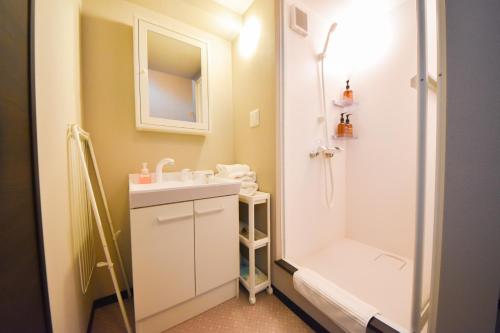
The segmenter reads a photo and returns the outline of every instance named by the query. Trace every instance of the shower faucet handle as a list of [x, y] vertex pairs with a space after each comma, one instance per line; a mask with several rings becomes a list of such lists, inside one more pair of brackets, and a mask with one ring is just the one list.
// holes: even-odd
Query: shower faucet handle
[[309, 153], [310, 158], [314, 158], [319, 156], [320, 152], [318, 151], [313, 151]]
[[329, 158], [333, 158], [337, 152], [338, 153], [344, 151], [344, 149], [340, 147], [336, 146], [332, 147], [330, 147], [323, 151], [325, 157]]
[[332, 150], [328, 149], [324, 151], [323, 154], [324, 154], [326, 158], [333, 158], [335, 156], [335, 152]]
[[323, 152], [328, 149], [325, 146], [321, 145], [320, 145], [313, 151], [309, 153], [310, 158], [315, 158], [319, 156], [320, 154], [325, 153]]
[[336, 155], [334, 154], [338, 152], [344, 151], [344, 149], [340, 147], [336, 146], [332, 147], [328, 147], [321, 145], [316, 150], [309, 153], [310, 158], [315, 158], [322, 154], [327, 158], [332, 158]]

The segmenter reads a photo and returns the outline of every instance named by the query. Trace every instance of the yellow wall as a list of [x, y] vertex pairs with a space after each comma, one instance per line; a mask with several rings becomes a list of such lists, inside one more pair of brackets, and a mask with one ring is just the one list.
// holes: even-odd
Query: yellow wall
[[68, 124], [81, 122], [79, 55], [79, 0], [48, 0], [35, 2], [35, 67], [37, 140], [42, 220], [45, 257], [51, 317], [54, 332], [86, 332], [93, 296], [91, 291], [84, 297], [81, 292], [77, 261], [73, 253], [69, 198], [66, 136]]
[[[117, 229], [122, 229], [122, 234], [119, 243], [129, 276], [131, 275], [129, 215], [128, 214], [128, 174], [138, 172], [143, 161], [148, 162], [150, 170], [154, 171], [155, 164], [162, 158], [169, 157], [176, 159], [175, 171], [183, 168], [200, 169], [214, 169], [216, 163], [233, 163], [235, 159], [233, 129], [231, 43], [211, 34], [187, 27], [203, 35], [210, 42], [210, 88], [213, 107], [211, 111], [212, 133], [206, 136], [198, 136], [136, 131], [135, 125], [134, 83], [133, 62], [133, 31], [132, 27], [134, 14], [160, 22], [173, 21], [170, 18], [123, 0], [84, 0], [82, 4], [81, 27], [82, 84], [83, 118], [84, 128], [91, 133], [113, 221]], [[107, 270], [98, 270], [96, 277], [96, 298], [113, 293]], [[177, 15], [183, 14], [184, 6], [171, 13]]]
[[[244, 16], [244, 22], [253, 19], [260, 21], [261, 31], [260, 38], [254, 54], [245, 57], [240, 54], [239, 49], [240, 38], [236, 38], [233, 42], [233, 91], [236, 162], [248, 164], [256, 171], [260, 190], [271, 193], [272, 201], [272, 223], [274, 227], [275, 188], [276, 184], [275, 175], [275, 153], [276, 95], [275, 8], [275, 1], [265, 0], [256, 0], [247, 11]], [[249, 128], [249, 112], [256, 109], [260, 109], [260, 126], [253, 128]], [[276, 235], [274, 229], [272, 235]]]

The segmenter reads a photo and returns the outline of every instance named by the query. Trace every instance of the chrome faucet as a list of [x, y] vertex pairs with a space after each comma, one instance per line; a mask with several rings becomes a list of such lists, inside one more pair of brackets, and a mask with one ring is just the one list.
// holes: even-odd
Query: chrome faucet
[[156, 174], [156, 181], [157, 183], [161, 183], [163, 179], [163, 169], [165, 165], [171, 166], [175, 165], [175, 160], [171, 158], [165, 158], [161, 160], [157, 163], [156, 170], [155, 176]]

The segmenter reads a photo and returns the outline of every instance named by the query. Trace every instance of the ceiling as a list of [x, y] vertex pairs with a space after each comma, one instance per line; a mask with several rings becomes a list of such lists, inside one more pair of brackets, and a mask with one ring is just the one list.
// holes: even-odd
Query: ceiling
[[[175, 19], [199, 29], [216, 35], [224, 39], [231, 41], [238, 35], [242, 24], [242, 15], [228, 8], [233, 7], [238, 10], [243, 8], [244, 3], [250, 3], [254, 0], [157, 0], [125, 0], [155, 12]], [[106, 0], [102, 3], [111, 2], [110, 0]], [[219, 2], [225, 2], [225, 5], [220, 4]]]
[[375, 3], [374, 0], [337, 0], [333, 1], [317, 0], [307, 0], [302, 2], [306, 4], [307, 8], [311, 9], [315, 12], [319, 14], [323, 17], [327, 19], [338, 19], [338, 14], [351, 7], [356, 4], [359, 8], [364, 7], [369, 8], [375, 6], [379, 9], [383, 11], [388, 11], [401, 4], [409, 0], [377, 0]]
[[241, 15], [245, 13], [246, 11], [254, 1], [255, 0], [211, 0], [226, 8]]

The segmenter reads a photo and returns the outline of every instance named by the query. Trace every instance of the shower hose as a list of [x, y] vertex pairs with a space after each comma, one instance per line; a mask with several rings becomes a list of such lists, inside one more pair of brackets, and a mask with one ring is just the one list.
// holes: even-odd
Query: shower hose
[[[328, 207], [333, 207], [334, 192], [334, 188], [333, 163], [333, 157], [329, 158], [325, 157], [324, 160], [325, 165], [324, 169], [325, 173], [325, 197]], [[322, 57], [320, 61], [320, 65], [321, 69], [320, 71], [321, 87], [322, 96], [321, 97], [321, 106], [324, 119], [324, 124], [325, 146], [328, 147], [329, 145], [329, 129], [327, 113], [326, 108], [325, 80], [324, 69], [324, 57]]]

